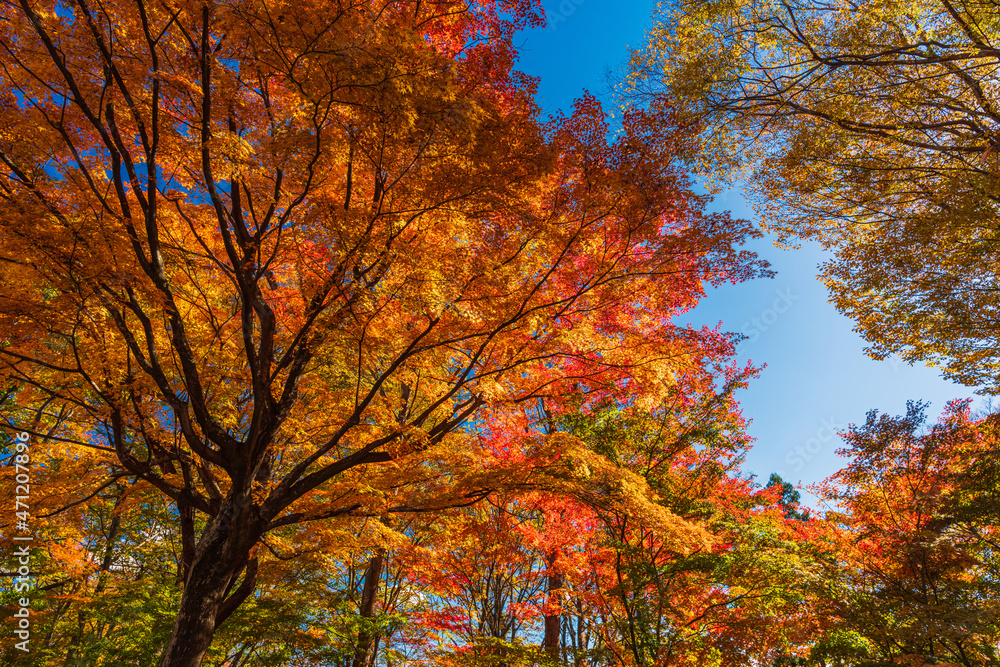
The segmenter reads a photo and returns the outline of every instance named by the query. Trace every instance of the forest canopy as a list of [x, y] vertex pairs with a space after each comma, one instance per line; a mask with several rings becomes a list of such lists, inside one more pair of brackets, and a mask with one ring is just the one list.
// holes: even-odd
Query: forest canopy
[[837, 304], [872, 342], [873, 352], [938, 363], [959, 380], [995, 387], [991, 237], [995, 212], [993, 15], [980, 5], [806, 5], [682, 2], [663, 9], [615, 107], [583, 93], [569, 113], [542, 118], [534, 79], [517, 72], [516, 33], [545, 21], [538, 2], [198, 0], [19, 0], [0, 9], [0, 416], [7, 432], [0, 488], [15, 504], [0, 520], [0, 545], [16, 562], [0, 598], [15, 621], [13, 639], [0, 646], [4, 663], [44, 666], [378, 666], [996, 665], [1000, 628], [997, 601], [997, 419], [954, 401], [932, 427], [920, 402], [901, 417], [874, 414], [844, 433], [844, 468], [815, 490], [829, 512], [806, 508], [795, 485], [773, 474], [765, 486], [743, 469], [752, 440], [735, 394], [752, 388], [759, 368], [735, 362], [736, 335], [683, 322], [710, 287], [771, 276], [767, 263], [743, 245], [764, 235], [760, 223], [712, 212], [696, 181], [710, 173], [745, 178], [760, 196], [764, 227], [798, 239], [818, 238], [837, 254], [824, 273]]
[[946, 377], [996, 394], [1000, 352], [994, 331], [997, 317], [995, 263], [1000, 123], [997, 6], [994, 2], [853, 2], [762, 2], [685, 0], [662, 7], [648, 47], [634, 55], [630, 81], [635, 98], [675, 111], [701, 139], [692, 156], [702, 174], [743, 181], [767, 227], [785, 241], [817, 240], [834, 253], [821, 273], [839, 310], [852, 318], [876, 359], [898, 353], [904, 360], [941, 366]]

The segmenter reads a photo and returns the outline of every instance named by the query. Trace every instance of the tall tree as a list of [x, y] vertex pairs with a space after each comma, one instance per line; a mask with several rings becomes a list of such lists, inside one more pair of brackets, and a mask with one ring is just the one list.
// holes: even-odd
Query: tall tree
[[644, 477], [657, 494], [658, 503], [700, 531], [680, 541], [659, 535], [638, 523], [634, 513], [611, 507], [598, 512], [601, 539], [595, 539], [589, 602], [600, 621], [596, 628], [611, 664], [639, 667], [659, 665], [749, 665], [766, 663], [795, 645], [815, 627], [801, 579], [812, 567], [810, 551], [799, 547], [811, 532], [798, 521], [788, 520], [772, 489], [758, 489], [737, 470], [749, 446], [743, 419], [731, 394], [745, 383], [749, 374], [732, 373], [724, 387], [676, 397], [652, 414], [632, 413], [610, 406], [593, 417], [574, 417], [569, 420], [584, 441]]
[[267, 537], [335, 546], [338, 526], [356, 527], [359, 519], [473, 503], [498, 486], [532, 484], [533, 458], [513, 466], [476, 458], [475, 416], [485, 405], [501, 411], [578, 385], [655, 398], [677, 377], [732, 348], [722, 335], [676, 328], [671, 317], [697, 302], [704, 281], [742, 280], [762, 270], [755, 258], [735, 248], [753, 229], [724, 215], [706, 215], [672, 160], [676, 141], [650, 140], [642, 114], [630, 115], [613, 144], [598, 103], [586, 97], [573, 115], [542, 126], [531, 98], [532, 82], [512, 71], [514, 30], [540, 19], [532, 3], [229, 0], [174, 4], [141, 0], [23, 0], [0, 9], [1, 280], [2, 380], [23, 412], [4, 413], [9, 426], [26, 428], [26, 414], [74, 411], [40, 442], [38, 456], [86, 467], [91, 485], [66, 502], [76, 502], [115, 475], [144, 481], [175, 505], [183, 548], [180, 609], [161, 663], [168, 667], [199, 666], [217, 628], [253, 593]]
[[839, 531], [818, 597], [821, 613], [837, 621], [817, 637], [811, 654], [816, 665], [828, 660], [871, 661], [886, 663], [981, 665], [996, 664], [1000, 637], [997, 542], [998, 528], [995, 506], [983, 501], [996, 493], [996, 477], [987, 473], [996, 467], [998, 445], [995, 420], [977, 421], [970, 416], [967, 400], [950, 403], [939, 422], [923, 430], [927, 405], [910, 402], [906, 415], [897, 418], [870, 412], [865, 425], [853, 427], [846, 437], [849, 465], [828, 480], [823, 494], [835, 509], [827, 518]]
[[921, 2], [852, 0], [818, 1], [685, 0], [665, 6], [645, 52], [635, 55], [633, 72], [638, 96], [672, 109], [700, 133], [702, 169], [744, 178], [760, 214], [782, 239], [815, 239], [838, 252], [822, 271], [838, 308], [853, 318], [877, 359], [896, 353], [909, 361], [926, 361], [943, 367], [946, 376], [970, 385], [986, 385], [990, 392], [1000, 391], [1000, 348], [994, 334], [998, 310], [996, 221], [1000, 204], [1000, 112], [997, 77], [1000, 40], [994, 2], [940, 0]]

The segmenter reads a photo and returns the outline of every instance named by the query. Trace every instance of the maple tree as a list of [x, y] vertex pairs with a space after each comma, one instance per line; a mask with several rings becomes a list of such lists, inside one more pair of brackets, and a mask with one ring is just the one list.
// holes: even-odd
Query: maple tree
[[1000, 630], [998, 600], [997, 509], [988, 499], [997, 493], [995, 471], [997, 458], [997, 423], [995, 417], [976, 421], [970, 414], [968, 401], [954, 401], [948, 407], [938, 423], [921, 432], [927, 405], [910, 402], [906, 415], [895, 418], [870, 412], [864, 425], [852, 428], [846, 437], [849, 465], [825, 482], [824, 495], [834, 509], [827, 518], [838, 530], [817, 596], [824, 614], [838, 621], [817, 636], [811, 650], [812, 665], [828, 660], [848, 660], [850, 665], [872, 660], [879, 664], [953, 664], [966, 666], [996, 664]]
[[854, 319], [876, 359], [898, 353], [904, 360], [928, 362], [942, 367], [947, 377], [994, 392], [999, 388], [1000, 352], [994, 337], [998, 192], [998, 35], [994, 4], [947, 0], [914, 3], [908, 1], [762, 2], [689, 0], [663, 7], [647, 48], [634, 56], [632, 72], [636, 99], [668, 107], [700, 134], [700, 145], [691, 149], [703, 172], [742, 180], [766, 224], [784, 241], [815, 239], [837, 253], [822, 269], [837, 308]]
[[[409, 576], [422, 584], [430, 604], [425, 612], [411, 619], [430, 631], [433, 642], [421, 641], [432, 664], [455, 665], [521, 664], [542, 660], [543, 656], [532, 638], [538, 632], [546, 581], [546, 558], [538, 543], [543, 525], [538, 503], [500, 496], [480, 505], [457, 512], [442, 521], [435, 521], [433, 537], [409, 555]], [[559, 504], [549, 497], [548, 504]]]
[[813, 629], [804, 590], [800, 584], [801, 573], [812, 566], [807, 555], [799, 554], [799, 544], [810, 537], [785, 518], [773, 489], [759, 489], [738, 471], [750, 443], [731, 392], [745, 384], [749, 375], [733, 373], [721, 390], [679, 397], [656, 413], [623, 415], [614, 410], [586, 423], [584, 439], [610, 451], [612, 458], [643, 475], [658, 495], [661, 504], [699, 530], [700, 536], [678, 541], [666, 540], [638, 524], [634, 515], [619, 511], [601, 511], [603, 567], [592, 588], [591, 602], [602, 614], [597, 629], [615, 665], [720, 665], [755, 664], [775, 658]]
[[[86, 563], [80, 521], [65, 513], [127, 482], [134, 498], [146, 496], [173, 531], [181, 591], [169, 641], [155, 659], [170, 667], [200, 665], [214, 638], [282, 561], [312, 550], [345, 563], [364, 553], [374, 587], [380, 550], [402, 538], [388, 517], [468, 505], [502, 488], [550, 488], [567, 495], [593, 494], [585, 470], [600, 461], [570, 437], [539, 436], [519, 460], [487, 455], [475, 422], [486, 407], [499, 414], [547, 396], [587, 391], [639, 405], [652, 404], [683, 377], [732, 351], [728, 336], [676, 327], [671, 318], [695, 304], [706, 282], [739, 281], [765, 272], [754, 256], [737, 247], [755, 228], [720, 214], [707, 214], [673, 159], [684, 134], [650, 133], [648, 116], [630, 112], [613, 142], [597, 100], [584, 96], [571, 117], [540, 123], [531, 81], [513, 71], [512, 32], [541, 19], [533, 3], [377, 2], [332, 3], [249, 0], [174, 4], [131, 0], [53, 2], [26, 0], [4, 6], [0, 37], [0, 160], [4, 164], [0, 234], [2, 381], [10, 399], [6, 425], [33, 435], [35, 470], [46, 470], [34, 501], [65, 534], [45, 546]], [[353, 663], [366, 662], [374, 611], [362, 602]], [[620, 502], [651, 508], [647, 485], [622, 486]], [[612, 465], [603, 482], [625, 473]]]
[[[657, 410], [636, 409], [600, 399], [592, 404], [577, 395], [547, 400], [522, 418], [555, 433], [572, 434], [612, 465], [625, 468], [645, 481], [655, 493], [655, 505], [641, 512], [599, 495], [556, 496], [542, 492], [464, 511], [413, 554], [413, 573], [434, 601], [429, 610], [409, 622], [434, 629], [433, 644], [432, 663], [446, 665], [524, 665], [535, 664], [626, 665], [751, 664], [790, 652], [801, 644], [816, 625], [801, 577], [814, 566], [809, 551], [800, 552], [799, 543], [813, 539], [813, 527], [801, 518], [787, 519], [774, 489], [760, 489], [737, 473], [748, 443], [732, 394], [753, 372], [731, 372], [723, 388], [713, 388], [707, 375], [676, 391]], [[524, 420], [507, 420], [491, 433], [490, 442], [509, 451], [509, 441], [525, 437]], [[675, 527], [665, 531], [649, 518], [656, 514]], [[608, 472], [594, 464], [591, 474], [599, 478]]]

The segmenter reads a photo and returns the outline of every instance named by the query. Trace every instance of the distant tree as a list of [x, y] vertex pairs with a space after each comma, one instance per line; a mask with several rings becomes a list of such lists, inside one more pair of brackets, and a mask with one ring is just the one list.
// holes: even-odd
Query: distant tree
[[801, 494], [792, 484], [783, 480], [781, 476], [776, 473], [772, 473], [765, 488], [770, 489], [777, 487], [781, 494], [779, 502], [784, 511], [785, 517], [790, 519], [801, 520], [807, 520], [809, 517], [809, 511], [800, 509]]
[[826, 520], [838, 527], [824, 577], [816, 588], [821, 612], [836, 620], [816, 640], [812, 653], [815, 665], [844, 660], [848, 664], [948, 664], [978, 667], [997, 664], [1000, 638], [1000, 531], [996, 508], [996, 476], [982, 474], [996, 469], [999, 431], [995, 422], [972, 420], [965, 400], [951, 403], [937, 424], [923, 430], [926, 405], [910, 402], [906, 415], [898, 417], [869, 413], [866, 424], [852, 428], [846, 437], [848, 465], [827, 481], [823, 495], [833, 508]]

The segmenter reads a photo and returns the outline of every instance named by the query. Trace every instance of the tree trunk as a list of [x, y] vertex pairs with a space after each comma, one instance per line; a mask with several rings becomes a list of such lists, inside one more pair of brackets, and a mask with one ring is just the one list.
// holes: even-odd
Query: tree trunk
[[[218, 626], [252, 593], [256, 582], [256, 560], [249, 560], [249, 552], [255, 541], [247, 516], [239, 509], [247, 503], [236, 500], [223, 507], [201, 539], [185, 583], [179, 610], [161, 667], [200, 667]], [[243, 576], [241, 585], [233, 591], [241, 572]]]
[[[364, 580], [360, 613], [363, 620], [367, 621], [374, 617], [375, 605], [383, 563], [383, 556], [381, 552], [371, 557], [366, 567]], [[377, 644], [378, 634], [370, 628], [363, 626], [360, 630], [352, 667], [365, 667], [370, 664], [374, 664], [372, 653]]]
[[177, 574], [178, 580], [182, 585], [186, 580], [194, 559], [196, 550], [195, 537], [194, 509], [187, 503], [177, 502], [180, 521], [182, 551]]
[[546, 612], [544, 622], [544, 635], [542, 645], [546, 652], [556, 657], [560, 646], [561, 626], [562, 613], [559, 604], [559, 592], [563, 585], [561, 574], [555, 570], [556, 553], [554, 549], [547, 555], [548, 569], [548, 592], [546, 604]]

